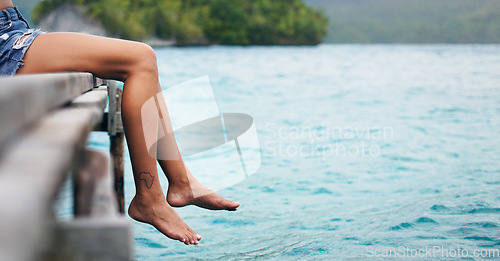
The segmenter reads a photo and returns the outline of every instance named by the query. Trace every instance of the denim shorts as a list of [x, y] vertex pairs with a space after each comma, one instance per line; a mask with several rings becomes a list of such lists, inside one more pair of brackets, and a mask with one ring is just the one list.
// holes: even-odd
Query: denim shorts
[[23, 57], [35, 38], [43, 32], [31, 29], [26, 21], [16, 7], [6, 9], [0, 10], [0, 76], [14, 75], [19, 68], [23, 66]]

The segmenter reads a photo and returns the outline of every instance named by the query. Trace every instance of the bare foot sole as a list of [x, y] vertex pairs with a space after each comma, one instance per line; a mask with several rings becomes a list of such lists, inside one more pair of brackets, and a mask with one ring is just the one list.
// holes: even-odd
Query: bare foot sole
[[199, 240], [201, 240], [201, 236], [197, 235], [192, 229], [187, 226], [173, 209], [167, 203], [162, 197], [161, 200], [146, 200], [140, 199], [136, 196], [132, 201], [129, 207], [128, 213], [130, 217], [137, 221], [149, 224], [155, 227], [155, 228], [166, 236], [172, 239], [181, 241], [187, 245], [192, 244], [197, 245]]
[[221, 210], [236, 211], [240, 204], [237, 202], [235, 202], [225, 199], [202, 185], [196, 181], [196, 184], [191, 186], [178, 187], [169, 185], [169, 188], [167, 194], [167, 200], [170, 205], [174, 207], [181, 207], [189, 205], [194, 205], [203, 208], [213, 210]]

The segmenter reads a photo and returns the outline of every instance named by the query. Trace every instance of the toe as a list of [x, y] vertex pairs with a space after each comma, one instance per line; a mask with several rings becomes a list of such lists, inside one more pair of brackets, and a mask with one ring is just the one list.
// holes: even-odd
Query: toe
[[196, 233], [195, 232], [192, 236], [193, 245], [194, 244], [198, 244], [198, 240], [199, 240], [197, 237]]
[[195, 235], [194, 237], [190, 232], [189, 234], [185, 235], [188, 237], [188, 241], [190, 244], [194, 244], [196, 241]]
[[233, 202], [228, 200], [226, 204], [226, 210], [232, 211], [236, 211], [236, 210], [240, 205], [240, 203], [238, 202]]

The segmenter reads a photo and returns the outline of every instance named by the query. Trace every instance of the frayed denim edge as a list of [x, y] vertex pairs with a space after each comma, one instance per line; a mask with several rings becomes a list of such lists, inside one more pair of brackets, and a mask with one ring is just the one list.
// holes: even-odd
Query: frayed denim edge
[[[29, 31], [25, 33], [16, 40], [13, 47], [13, 50], [19, 50], [21, 54], [22, 55], [12, 55], [11, 58], [13, 60], [17, 63], [12, 73], [8, 73], [13, 76], [14, 76], [20, 68], [24, 66], [24, 62], [23, 57], [24, 59], [25, 54], [35, 39], [35, 38], [41, 34], [42, 34], [46, 33], [39, 29], [30, 29]], [[23, 36], [27, 36], [26, 37], [19, 48], [15, 48], [17, 44], [17, 43]]]

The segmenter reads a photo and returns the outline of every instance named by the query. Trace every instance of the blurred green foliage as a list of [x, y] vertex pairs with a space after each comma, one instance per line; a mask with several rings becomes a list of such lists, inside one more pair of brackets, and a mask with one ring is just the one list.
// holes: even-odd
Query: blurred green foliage
[[32, 18], [37, 23], [46, 15], [58, 7], [65, 4], [84, 6], [85, 15], [99, 21], [110, 35], [133, 40], [145, 40], [155, 37], [161, 39], [175, 39], [179, 45], [217, 44], [240, 45], [271, 45], [276, 44], [289, 45], [313, 45], [321, 42], [326, 33], [328, 22], [324, 15], [319, 11], [308, 7], [301, 0], [169, 0], [46, 0], [41, 2], [33, 9]]
[[329, 18], [330, 22], [328, 34], [325, 38], [325, 42], [336, 43], [500, 43], [500, 0], [494, 0], [303, 0], [309, 5], [322, 9]]

